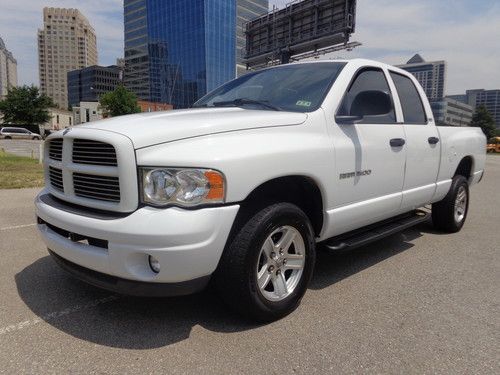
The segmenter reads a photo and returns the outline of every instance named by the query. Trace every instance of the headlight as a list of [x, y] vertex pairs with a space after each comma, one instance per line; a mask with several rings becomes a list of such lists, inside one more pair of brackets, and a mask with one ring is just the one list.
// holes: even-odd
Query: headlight
[[225, 192], [225, 180], [223, 175], [219, 172], [213, 170], [201, 169], [150, 168], [141, 168], [142, 180], [142, 199], [144, 203], [159, 206], [173, 205], [190, 206], [211, 203], [223, 203]]

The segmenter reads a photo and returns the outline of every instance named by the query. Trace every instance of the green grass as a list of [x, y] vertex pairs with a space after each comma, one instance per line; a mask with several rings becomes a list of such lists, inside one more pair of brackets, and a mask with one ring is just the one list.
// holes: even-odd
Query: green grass
[[1, 150], [0, 151], [0, 189], [30, 188], [31, 187], [42, 187], [44, 184], [42, 164], [41, 166], [37, 160], [25, 157], [21, 157], [8, 154]]

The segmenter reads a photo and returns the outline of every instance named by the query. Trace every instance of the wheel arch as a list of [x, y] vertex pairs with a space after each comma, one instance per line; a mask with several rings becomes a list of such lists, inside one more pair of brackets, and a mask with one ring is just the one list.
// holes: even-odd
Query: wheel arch
[[473, 174], [474, 168], [474, 160], [472, 156], [471, 155], [467, 155], [462, 158], [457, 167], [453, 176], [453, 177], [459, 175], [463, 176], [469, 181]]
[[324, 202], [323, 195], [318, 185], [314, 179], [310, 177], [302, 175], [289, 175], [271, 179], [261, 184], [252, 190], [241, 203], [241, 207], [236, 218], [232, 231], [250, 218], [255, 213], [261, 209], [271, 204], [281, 202], [287, 202], [297, 205], [308, 217], [311, 222], [315, 235], [319, 236], [323, 227], [324, 219]]

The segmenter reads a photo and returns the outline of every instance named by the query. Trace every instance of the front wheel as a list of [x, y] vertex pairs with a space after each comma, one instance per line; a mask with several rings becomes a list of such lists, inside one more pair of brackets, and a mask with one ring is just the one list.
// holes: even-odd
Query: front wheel
[[313, 271], [315, 260], [315, 245], [313, 229], [307, 216], [297, 206], [287, 203], [278, 203], [264, 208], [252, 217], [240, 228], [225, 250], [215, 276], [217, 289], [225, 302], [234, 310], [252, 319], [260, 321], [272, 321], [287, 315], [296, 309], [305, 293]]
[[443, 200], [432, 205], [432, 218], [434, 226], [439, 229], [446, 232], [452, 233], [460, 231], [463, 226], [467, 216], [469, 204], [469, 188], [467, 180], [464, 176], [458, 175], [453, 177], [451, 186], [449, 192]]

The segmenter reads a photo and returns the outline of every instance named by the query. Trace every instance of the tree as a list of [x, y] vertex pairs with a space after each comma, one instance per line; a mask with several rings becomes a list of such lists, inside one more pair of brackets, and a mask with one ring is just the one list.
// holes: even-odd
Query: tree
[[44, 94], [40, 94], [39, 89], [34, 86], [26, 86], [14, 87], [9, 90], [6, 98], [2, 101], [0, 101], [0, 111], [3, 115], [3, 121], [7, 124], [24, 124], [39, 125], [47, 122], [52, 118], [48, 110], [48, 109], [55, 106], [51, 98]]
[[100, 102], [103, 109], [106, 114], [114, 117], [129, 114], [137, 113], [141, 112], [141, 110], [137, 103], [137, 98], [135, 94], [128, 90], [122, 85], [119, 85], [114, 91], [103, 94], [100, 98]]
[[490, 113], [484, 105], [481, 105], [477, 107], [472, 119], [471, 124], [472, 127], [480, 127], [488, 139], [495, 136], [496, 132], [495, 121]]

